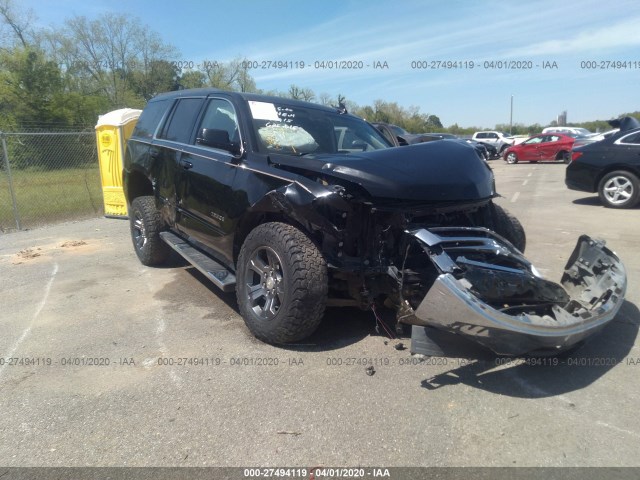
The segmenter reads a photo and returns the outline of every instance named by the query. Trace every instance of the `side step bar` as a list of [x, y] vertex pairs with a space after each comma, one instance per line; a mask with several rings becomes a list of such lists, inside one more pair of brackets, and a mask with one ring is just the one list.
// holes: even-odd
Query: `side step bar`
[[165, 231], [160, 233], [161, 239], [177, 252], [196, 268], [224, 292], [231, 292], [235, 290], [236, 278], [234, 274], [210, 257], [195, 248], [183, 239], [171, 232]]

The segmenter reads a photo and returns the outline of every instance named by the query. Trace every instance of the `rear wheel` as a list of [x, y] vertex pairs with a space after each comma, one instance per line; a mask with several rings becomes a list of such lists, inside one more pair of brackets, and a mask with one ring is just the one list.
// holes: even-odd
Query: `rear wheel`
[[496, 233], [503, 237], [516, 247], [521, 252], [525, 252], [526, 242], [526, 235], [523, 227], [519, 220], [505, 209], [500, 206], [495, 204], [491, 204], [491, 209], [493, 229]]
[[150, 196], [142, 196], [134, 199], [131, 205], [131, 209], [129, 213], [131, 235], [135, 251], [142, 264], [149, 266], [153, 266], [163, 263], [167, 258], [170, 252], [170, 247], [160, 238], [159, 234], [164, 228], [164, 224], [156, 207], [154, 197]]
[[506, 162], [510, 164], [514, 164], [518, 162], [518, 160], [517, 155], [513, 152], [509, 152], [506, 157]]
[[562, 151], [557, 154], [556, 159], [556, 160], [561, 161], [566, 164], [570, 163], [571, 157], [570, 152], [566, 151]]
[[637, 204], [640, 198], [640, 182], [637, 176], [630, 172], [624, 171], [613, 171], [604, 176], [600, 182], [598, 188], [598, 193], [602, 202], [606, 207], [613, 208], [631, 208]]
[[328, 291], [328, 276], [326, 262], [314, 243], [298, 229], [290, 225], [281, 223], [266, 223], [255, 228], [247, 237], [241, 249], [237, 264], [237, 299], [241, 315], [250, 331], [258, 338], [266, 342], [278, 344], [299, 341], [311, 335], [318, 327], [324, 314]]

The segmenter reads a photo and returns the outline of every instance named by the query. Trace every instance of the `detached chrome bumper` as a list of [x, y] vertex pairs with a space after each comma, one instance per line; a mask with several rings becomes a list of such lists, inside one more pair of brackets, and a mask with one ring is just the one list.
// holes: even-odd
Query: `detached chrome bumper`
[[617, 256], [605, 246], [605, 242], [594, 240], [585, 235], [581, 236], [565, 268], [560, 285], [543, 279], [517, 249], [499, 235], [482, 228], [435, 228], [408, 232], [416, 239], [435, 265], [440, 274], [416, 310], [411, 324], [430, 326], [466, 337], [500, 354], [510, 355], [531, 354], [556, 354], [573, 346], [599, 330], [612, 320], [623, 303], [627, 282], [625, 268]]

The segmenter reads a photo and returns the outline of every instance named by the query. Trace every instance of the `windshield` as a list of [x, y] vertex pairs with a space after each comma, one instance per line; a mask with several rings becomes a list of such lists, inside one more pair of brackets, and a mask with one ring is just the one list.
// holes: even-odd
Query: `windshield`
[[277, 153], [295, 155], [302, 155], [312, 153], [352, 153], [389, 148], [388, 144], [375, 128], [359, 118], [349, 115], [318, 108], [290, 104], [284, 101], [275, 103], [255, 101], [248, 101], [253, 119], [252, 126], [258, 140], [260, 151], [266, 153]]

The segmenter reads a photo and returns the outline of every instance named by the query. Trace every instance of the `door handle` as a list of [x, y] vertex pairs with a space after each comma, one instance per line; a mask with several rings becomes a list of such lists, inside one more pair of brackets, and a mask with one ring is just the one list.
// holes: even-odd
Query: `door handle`
[[191, 162], [183, 160], [181, 160], [180, 163], [182, 165], [183, 169], [188, 170], [192, 168], [193, 166], [193, 164]]

